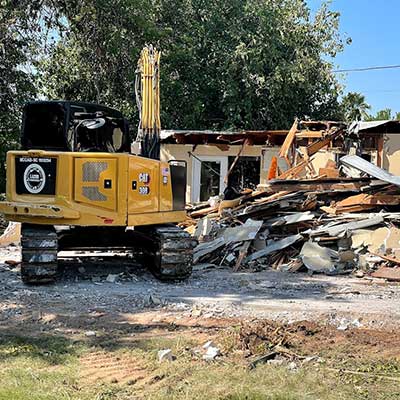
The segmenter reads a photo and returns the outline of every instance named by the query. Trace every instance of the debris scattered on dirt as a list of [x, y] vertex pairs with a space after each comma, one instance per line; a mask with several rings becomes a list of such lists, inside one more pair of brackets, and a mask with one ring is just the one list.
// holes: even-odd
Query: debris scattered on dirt
[[400, 268], [396, 267], [389, 267], [381, 266], [374, 272], [370, 275], [376, 278], [381, 278], [386, 279], [389, 281], [393, 281], [400, 282]]
[[349, 320], [345, 318], [342, 318], [339, 325], [337, 328], [337, 330], [342, 330], [342, 331], [346, 330], [350, 328], [358, 328], [362, 327], [362, 325], [359, 319]]
[[173, 354], [171, 349], [165, 349], [158, 351], [158, 359], [160, 363], [164, 361], [172, 362], [175, 358], [175, 357]]
[[208, 341], [201, 347], [206, 350], [205, 354], [203, 355], [203, 359], [207, 361], [211, 361], [215, 360], [215, 358], [221, 355], [221, 351], [220, 350], [212, 341]]

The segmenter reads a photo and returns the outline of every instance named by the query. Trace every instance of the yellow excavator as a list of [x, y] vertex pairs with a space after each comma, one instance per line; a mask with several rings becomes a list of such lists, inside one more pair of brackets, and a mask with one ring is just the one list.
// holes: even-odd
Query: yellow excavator
[[160, 102], [159, 71], [160, 53], [150, 45], [142, 50], [138, 64], [135, 88], [140, 117], [140, 123], [135, 142], [131, 143], [128, 123], [121, 113], [114, 109], [96, 104], [70, 101], [40, 101], [28, 103], [24, 108], [21, 135], [21, 151], [12, 151], [7, 154], [7, 187], [6, 201], [0, 203], [0, 210], [8, 220], [22, 223], [21, 247], [22, 251], [21, 276], [24, 283], [47, 283], [56, 280], [58, 265], [58, 253], [64, 250], [129, 249], [143, 256], [144, 261], [156, 277], [165, 280], [181, 280], [188, 277], [192, 270], [193, 249], [197, 242], [192, 237], [176, 225], [185, 219], [186, 163], [178, 161], [161, 162], [159, 158], [160, 152]]

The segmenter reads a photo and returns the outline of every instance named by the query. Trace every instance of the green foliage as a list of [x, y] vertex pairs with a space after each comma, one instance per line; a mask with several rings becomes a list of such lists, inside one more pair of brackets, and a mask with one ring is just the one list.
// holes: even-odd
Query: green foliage
[[27, 12], [34, 14], [31, 2], [27, 1], [20, 1], [2, 0], [0, 3], [0, 192], [4, 190], [5, 178], [5, 155], [8, 150], [16, 147], [17, 145], [21, 111], [23, 105], [26, 101], [34, 96], [35, 91], [32, 76], [27, 69], [27, 64], [29, 60], [29, 54], [33, 51], [34, 41], [28, 34], [31, 25], [26, 17]]
[[372, 107], [366, 103], [365, 96], [360, 93], [354, 92], [350, 92], [345, 96], [344, 96], [342, 100], [341, 105], [345, 119], [348, 122], [366, 120], [368, 120], [369, 116], [367, 111]]
[[118, 108], [130, 116], [136, 116], [133, 100], [133, 84], [137, 58], [143, 45], [150, 42], [162, 49], [162, 121], [166, 128], [283, 128], [289, 126], [295, 115], [317, 118], [335, 118], [338, 114], [337, 95], [341, 89], [331, 72], [331, 66], [323, 56], [334, 56], [343, 47], [338, 32], [338, 16], [324, 4], [313, 20], [304, 0], [267, 1], [223, 0], [212, 1], [186, 0], [121, 0], [112, 2], [84, 0], [74, 3], [64, 10], [69, 27], [60, 33], [61, 39], [40, 66], [42, 92], [46, 97], [78, 99], [101, 102]]
[[369, 121], [380, 120], [392, 120], [397, 119], [398, 116], [400, 116], [400, 113], [396, 113], [396, 115], [392, 115], [392, 110], [388, 108], [382, 110], [380, 110], [374, 115], [369, 115], [367, 119], [365, 119]]
[[378, 111], [374, 119], [379, 120], [389, 120], [393, 119], [392, 114], [392, 113], [391, 109], [387, 108], [388, 109], [385, 109]]

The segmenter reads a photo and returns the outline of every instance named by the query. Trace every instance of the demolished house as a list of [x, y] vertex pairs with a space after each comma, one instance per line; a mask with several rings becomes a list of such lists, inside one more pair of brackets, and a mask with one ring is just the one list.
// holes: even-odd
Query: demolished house
[[[390, 148], [390, 141], [396, 139], [397, 122], [388, 121], [348, 126], [342, 123], [311, 121], [300, 122], [296, 120], [277, 151], [276, 145], [261, 149], [260, 182], [256, 189], [245, 188], [233, 198], [220, 197], [193, 204], [189, 211], [190, 218], [185, 222], [186, 229], [199, 239], [199, 244], [195, 251], [195, 262], [228, 266], [234, 271], [242, 269], [258, 270], [269, 266], [278, 270], [293, 271], [303, 270], [312, 273], [342, 274], [356, 271], [360, 275], [368, 274], [394, 280], [399, 279], [400, 251], [400, 177], [389, 173], [391, 168], [383, 169], [393, 153], [386, 154], [385, 149]], [[263, 156], [265, 149], [273, 149], [267, 157]]]
[[246, 187], [254, 190], [260, 182], [260, 178], [262, 174], [263, 164], [271, 161], [272, 157], [278, 155], [280, 147], [288, 132], [287, 130], [275, 131], [243, 131], [239, 132], [203, 131], [185, 131], [169, 130], [161, 132], [161, 157], [162, 161], [177, 160], [185, 161], [187, 165], [187, 202], [195, 203], [207, 200], [224, 192], [227, 187], [240, 188]]
[[[165, 130], [161, 132], [161, 157], [163, 161], [174, 160], [184, 160], [187, 165], [187, 202], [194, 203], [205, 201], [214, 196], [221, 195], [228, 186], [236, 189], [247, 188], [255, 189], [258, 184], [264, 184], [272, 177], [268, 176], [272, 159], [277, 156], [277, 166], [282, 172], [287, 165], [285, 154], [278, 156], [287, 149], [281, 147], [289, 133], [288, 130], [240, 131], [233, 132], [228, 131]], [[400, 121], [382, 121], [360, 122], [351, 125], [346, 131], [346, 135], [338, 134], [325, 138], [325, 141], [319, 141], [331, 127], [345, 127], [344, 123], [321, 121], [302, 121], [301, 126], [294, 134], [297, 150], [303, 151], [314, 142], [314, 146], [308, 149], [308, 156], [313, 155], [306, 169], [314, 173], [334, 173], [331, 169], [326, 169], [326, 165], [336, 165], [342, 156], [349, 154], [355, 154], [396, 175], [400, 175], [400, 163], [396, 162], [400, 155]]]

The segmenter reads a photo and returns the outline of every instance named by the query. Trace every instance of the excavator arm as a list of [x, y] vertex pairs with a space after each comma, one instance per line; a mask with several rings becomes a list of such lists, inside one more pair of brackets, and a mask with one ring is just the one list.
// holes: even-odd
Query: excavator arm
[[135, 91], [137, 105], [139, 112], [139, 125], [134, 152], [144, 157], [158, 160], [160, 157], [160, 133], [161, 129], [160, 112], [160, 71], [159, 67], [160, 59], [160, 52], [151, 45], [145, 47], [142, 51], [139, 59], [136, 72]]

